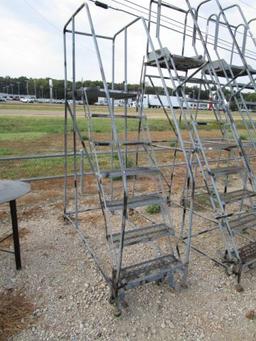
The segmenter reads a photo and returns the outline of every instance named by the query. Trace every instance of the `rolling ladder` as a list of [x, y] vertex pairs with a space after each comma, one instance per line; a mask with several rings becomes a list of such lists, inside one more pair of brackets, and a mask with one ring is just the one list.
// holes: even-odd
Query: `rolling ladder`
[[[246, 89], [256, 89], [255, 77], [256, 69], [250, 66], [247, 60], [247, 56], [246, 45], [248, 41], [247, 35], [249, 30], [249, 26], [239, 5], [232, 5], [223, 9], [219, 1], [215, 0], [219, 10], [218, 15], [214, 13], [209, 18], [207, 22], [207, 33], [211, 20], [215, 25], [215, 34], [214, 50], [218, 60], [212, 62], [213, 72], [206, 70], [206, 74], [216, 74], [221, 85], [220, 89], [223, 93], [227, 88], [230, 93], [229, 101], [234, 101], [240, 116], [247, 135], [247, 142], [243, 141], [237, 130], [235, 122], [233, 120], [232, 114], [228, 105], [226, 110], [239, 150], [241, 156], [244, 160], [243, 165], [243, 171], [247, 174], [251, 189], [246, 194], [238, 190], [237, 192], [242, 202], [246, 198], [251, 198], [250, 202], [245, 211], [241, 213], [243, 205], [241, 203], [240, 211], [230, 217], [230, 221], [223, 224], [229, 224], [229, 227], [233, 233], [235, 238], [242, 233], [245, 233], [255, 229], [256, 225], [254, 222], [255, 214], [255, 178], [252, 163], [250, 157], [250, 153], [255, 153], [255, 142], [256, 134], [255, 124], [248, 109], [247, 104], [243, 96], [242, 91]], [[233, 271], [238, 274], [238, 282], [239, 284], [242, 270], [251, 266], [256, 262], [256, 242], [249, 239], [238, 248], [238, 259], [233, 263], [239, 263], [233, 266]], [[232, 46], [229, 63], [222, 59], [221, 52], [219, 45], [219, 25], [224, 25], [228, 32]], [[242, 22], [237, 24], [236, 28], [229, 23], [226, 13], [234, 9], [239, 11], [237, 18], [240, 17]], [[240, 45], [237, 40], [237, 32], [239, 27], [244, 27], [244, 32]], [[240, 65], [233, 64], [235, 54], [240, 62]], [[239, 81], [240, 77], [246, 77], [247, 81]], [[255, 41], [253, 37], [249, 37], [252, 41], [255, 47]], [[239, 285], [237, 289], [242, 289]], [[206, 43], [208, 38], [206, 34]], [[226, 200], [230, 200], [227, 196]]]
[[[180, 115], [188, 133], [192, 151], [191, 156], [198, 165], [204, 186], [224, 240], [223, 264], [228, 264], [234, 273], [238, 274], [238, 288], [241, 289], [240, 283], [241, 273], [243, 269], [256, 262], [256, 243], [245, 237], [244, 243], [240, 243], [241, 232], [254, 227], [256, 187], [255, 180], [250, 161], [247, 155], [246, 146], [239, 134], [220, 81], [222, 74], [219, 70], [219, 66], [223, 64], [222, 60], [212, 61], [198, 24], [196, 14], [187, 0], [188, 10], [183, 10], [168, 3], [151, 0], [151, 4], [157, 4], [158, 16], [156, 28], [156, 37], [158, 48], [156, 49], [153, 43], [153, 39], [149, 39], [149, 48], [146, 68], [156, 68], [166, 95], [170, 96], [167, 86], [167, 81], [171, 82], [173, 90], [177, 94], [177, 98], [180, 103]], [[192, 45], [195, 53], [194, 57], [184, 57], [184, 47], [182, 51], [182, 55], [172, 54], [167, 47], [163, 46], [160, 37], [161, 6], [184, 14], [186, 27], [188, 16], [192, 17], [195, 32], [199, 35], [204, 52], [203, 56], [198, 53], [195, 36], [192, 37]], [[217, 89], [214, 95], [212, 111], [220, 133], [217, 139], [206, 139], [202, 136], [200, 128], [201, 122], [198, 121], [197, 113], [189, 109], [188, 99], [184, 90], [187, 83], [196, 81], [196, 80], [212, 93], [210, 84], [215, 84]], [[175, 124], [180, 146], [185, 145], [181, 127], [170, 102], [170, 114]], [[229, 66], [230, 74], [224, 73], [227, 77], [232, 75], [235, 79], [244, 72], [253, 73], [253, 70]], [[234, 176], [238, 179], [238, 188], [230, 188], [229, 178]], [[186, 158], [187, 153], [185, 148], [182, 149]], [[200, 103], [200, 97], [193, 102]], [[150, 78], [150, 73], [145, 72]], [[216, 154], [219, 154], [215, 161]]]
[[[121, 307], [126, 304], [124, 291], [151, 282], [161, 283], [166, 279], [171, 288], [177, 287], [177, 280], [183, 286], [186, 282], [188, 264], [182, 261], [179, 253], [178, 244], [179, 239], [175, 234], [163, 185], [164, 177], [156, 162], [146, 116], [143, 111], [143, 98], [140, 93], [128, 92], [127, 79], [124, 80], [124, 90], [115, 90], [113, 81], [111, 86], [107, 83], [97, 37], [93, 24], [88, 4], [84, 4], [81, 8], [85, 7], [90, 25], [90, 35], [95, 49], [104, 89], [96, 88], [83, 88], [79, 90], [82, 95], [85, 117], [88, 123], [88, 131], [85, 139], [76, 122], [76, 118], [68, 101], [66, 101], [67, 110], [72, 116], [74, 135], [80, 142], [96, 180], [101, 209], [104, 220], [106, 241], [110, 250], [112, 274], [104, 274], [110, 287], [110, 303], [114, 304], [116, 316], [121, 313]], [[106, 98], [106, 112], [93, 112], [89, 104], [90, 95]], [[150, 205], [158, 206], [160, 212], [156, 219], [149, 218], [144, 211]], [[128, 101], [136, 97], [139, 104], [136, 114], [128, 114]], [[131, 137], [128, 132], [130, 120], [137, 126], [136, 137]], [[101, 134], [97, 132], [97, 127], [100, 123], [109, 128], [109, 134]], [[123, 110], [117, 112], [115, 104], [116, 99], [124, 101]], [[109, 156], [107, 160], [101, 160], [100, 155], [104, 152]], [[129, 24], [123, 29], [127, 30], [132, 24]], [[144, 28], [146, 25], [144, 19], [136, 19], [143, 21]], [[139, 224], [135, 218], [139, 216]], [[147, 180], [145, 187], [143, 181]], [[79, 215], [77, 210], [76, 218]]]
[[[230, 105], [235, 105], [242, 121], [242, 123], [246, 131], [248, 143], [247, 144], [247, 149], [250, 148], [253, 150], [255, 147], [256, 129], [255, 122], [253, 121], [245, 99], [243, 95], [243, 90], [256, 90], [255, 77], [256, 69], [251, 66], [247, 60], [247, 52], [246, 48], [248, 40], [247, 33], [248, 35], [249, 26], [247, 22], [243, 20], [243, 15], [238, 15], [237, 18], [241, 17], [242, 23], [238, 24], [235, 28], [231, 29], [235, 25], [231, 25], [228, 21], [225, 12], [234, 9], [238, 8], [241, 14], [243, 10], [237, 5], [230, 5], [226, 10], [221, 9], [218, 15], [215, 13], [209, 16], [206, 29], [205, 40], [207, 46], [209, 39], [209, 27], [212, 22], [215, 26], [215, 32], [216, 32], [213, 46], [214, 54], [218, 57], [212, 63], [215, 72], [220, 80], [222, 91], [227, 91], [231, 94], [227, 98]], [[231, 46], [230, 54], [228, 63], [222, 56], [223, 52], [219, 42], [220, 38], [220, 25], [225, 26], [226, 28], [227, 34], [230, 38]], [[240, 27], [244, 28], [244, 33], [239, 32], [242, 37], [242, 41], [240, 43], [237, 41], [238, 31]], [[240, 65], [234, 63], [235, 56], [237, 61]], [[197, 10], [197, 18], [198, 16], [198, 12], [201, 6], [199, 6]], [[255, 47], [255, 40], [251, 38], [251, 39]], [[227, 51], [225, 51], [226, 58], [227, 60]], [[247, 78], [246, 83], [243, 79]], [[243, 81], [238, 80], [242, 78]]]

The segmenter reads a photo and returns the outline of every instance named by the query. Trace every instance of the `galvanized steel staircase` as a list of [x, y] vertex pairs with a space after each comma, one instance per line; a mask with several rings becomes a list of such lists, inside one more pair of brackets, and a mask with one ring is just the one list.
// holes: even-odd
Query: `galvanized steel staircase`
[[[256, 261], [256, 242], [245, 239], [242, 244], [238, 235], [241, 231], [256, 227], [253, 219], [255, 215], [256, 183], [251, 161], [248, 155], [248, 149], [256, 144], [252, 132], [255, 123], [250, 119], [246, 121], [244, 112], [238, 102], [238, 97], [241, 98], [241, 91], [234, 91], [234, 86], [238, 88], [237, 78], [246, 74], [251, 76], [256, 72], [245, 63], [242, 67], [227, 64], [220, 59], [213, 62], [197, 21], [197, 15], [187, 0], [188, 12], [165, 2], [151, 0], [151, 4], [158, 4], [158, 22], [156, 30], [157, 49], [153, 43], [153, 39], [149, 39], [148, 48], [149, 48], [146, 68], [154, 68], [158, 69], [158, 75], [153, 78], [160, 78], [166, 96], [170, 97], [166, 81], [170, 81], [180, 103], [180, 114], [181, 120], [177, 120], [176, 114], [171, 105], [169, 112], [175, 125], [180, 146], [183, 150], [185, 158], [189, 151], [184, 148], [185, 142], [180, 121], [184, 122], [190, 140], [193, 160], [197, 163], [205, 188], [205, 192], [208, 196], [224, 240], [223, 263], [231, 263], [232, 271], [238, 275], [238, 284], [240, 284], [241, 270]], [[184, 13], [186, 26], [188, 16], [191, 16], [194, 24], [194, 35], [191, 42], [196, 57], [189, 57], [182, 55], [172, 54], [167, 47], [163, 47], [159, 33], [161, 18], [159, 13], [161, 5], [165, 8]], [[196, 81], [200, 86], [208, 90], [212, 97], [212, 113], [220, 133], [217, 139], [207, 139], [202, 136], [202, 128], [203, 122], [198, 121], [198, 108], [195, 113], [189, 109], [189, 100], [185, 93], [185, 85]], [[232, 90], [231, 94], [236, 101], [241, 116], [246, 123], [246, 127], [250, 138], [249, 142], [245, 143], [239, 133], [224, 91], [227, 87]], [[204, 52], [203, 56], [198, 53], [196, 34], [198, 35]], [[229, 180], [232, 175], [236, 177], [237, 188], [230, 187]], [[146, 71], [144, 76], [152, 79], [152, 73]], [[214, 83], [217, 89], [213, 94], [211, 87]], [[194, 103], [200, 103], [201, 99], [197, 98]], [[223, 87], [223, 76], [227, 81]]]
[[[68, 108], [73, 120], [73, 129], [80, 142], [96, 180], [101, 208], [105, 224], [105, 236], [110, 249], [112, 274], [108, 274], [111, 293], [110, 302], [115, 304], [117, 316], [121, 313], [121, 306], [125, 303], [124, 296], [125, 290], [154, 281], [161, 282], [167, 279], [169, 287], [176, 288], [176, 273], [180, 279], [181, 285], [185, 285], [187, 274], [187, 265], [182, 262], [178, 250], [178, 239], [175, 234], [163, 185], [163, 175], [157, 164], [153, 149], [146, 117], [143, 111], [143, 106], [134, 114], [128, 113], [128, 100], [136, 98], [138, 103], [143, 101], [142, 93], [128, 92], [127, 79], [124, 80], [124, 90], [114, 90], [114, 82], [111, 86], [107, 83], [98, 41], [90, 14], [89, 6], [85, 5], [90, 23], [91, 35], [95, 50], [103, 84], [103, 89], [97, 88], [83, 88], [79, 90], [82, 96], [86, 119], [88, 123], [88, 131], [85, 139], [76, 123], [76, 119], [72, 113], [72, 109], [67, 102]], [[89, 99], [92, 94], [98, 97], [106, 97], [106, 113], [94, 112], [89, 104]], [[149, 205], [159, 208], [159, 213], [155, 219], [145, 214], [145, 210]], [[97, 133], [97, 125], [102, 123], [106, 128], [106, 134]], [[123, 100], [124, 106], [121, 111], [116, 109], [115, 100]], [[137, 127], [135, 133], [129, 135], [129, 120]], [[139, 224], [133, 217], [137, 215], [141, 217]], [[104, 151], [108, 157], [102, 160], [101, 155]], [[146, 28], [145, 20], [141, 19], [145, 28]]]

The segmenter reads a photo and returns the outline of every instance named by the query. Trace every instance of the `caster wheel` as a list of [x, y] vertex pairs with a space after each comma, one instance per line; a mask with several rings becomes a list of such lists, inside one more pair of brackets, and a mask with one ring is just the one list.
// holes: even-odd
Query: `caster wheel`
[[181, 288], [184, 289], [188, 289], [188, 287], [187, 283], [181, 283]]
[[115, 300], [111, 295], [109, 299], [109, 304], [113, 305], [115, 302]]
[[124, 308], [128, 308], [129, 306], [128, 302], [125, 300], [124, 299], [121, 303], [122, 307]]
[[122, 313], [120, 308], [116, 307], [114, 309], [114, 316], [116, 317], [120, 317]]
[[240, 285], [242, 284], [237, 284], [235, 287], [236, 291], [239, 292], [243, 292], [244, 290], [244, 288]]
[[164, 280], [160, 279], [155, 282], [157, 286], [158, 285], [159, 286], [163, 284], [163, 281]]

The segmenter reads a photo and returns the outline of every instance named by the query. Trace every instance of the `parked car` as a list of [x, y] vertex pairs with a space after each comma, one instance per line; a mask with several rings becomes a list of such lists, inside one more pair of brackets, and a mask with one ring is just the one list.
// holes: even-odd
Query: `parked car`
[[34, 98], [26, 97], [21, 97], [20, 100], [21, 102], [26, 103], [34, 103]]
[[25, 103], [29, 102], [28, 101], [28, 99], [24, 97], [21, 97], [20, 100], [20, 102]]

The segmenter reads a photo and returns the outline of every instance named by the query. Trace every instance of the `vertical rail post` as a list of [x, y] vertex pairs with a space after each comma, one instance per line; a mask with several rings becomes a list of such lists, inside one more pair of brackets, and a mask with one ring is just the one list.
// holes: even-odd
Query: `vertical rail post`
[[64, 216], [66, 215], [67, 211], [67, 185], [68, 187], [67, 180], [67, 161], [68, 155], [67, 157], [68, 152], [67, 143], [67, 118], [68, 114], [67, 105], [67, 55], [66, 36], [66, 31], [65, 28], [63, 33], [64, 53], [64, 95], [65, 103], [64, 122]]
[[[72, 109], [74, 121], [77, 123], [76, 120], [76, 69], [75, 60], [76, 56], [75, 51], [76, 46], [75, 41], [76, 36], [75, 33], [75, 18], [73, 15], [72, 20]], [[74, 159], [73, 157], [74, 165], [73, 163], [74, 171], [74, 178], [75, 198], [75, 205], [76, 225], [78, 225], [78, 196], [77, 169], [77, 147], [76, 134], [76, 130], [74, 126], [73, 127], [73, 139]]]
[[[128, 67], [127, 62], [128, 64], [127, 51], [127, 28], [125, 28], [124, 33], [124, 91], [128, 91], [127, 82], [127, 74], [128, 70], [127, 69]], [[125, 120], [125, 141], [128, 141], [128, 129], [127, 110], [128, 100], [126, 97], [124, 102], [125, 106], [124, 108]], [[126, 143], [125, 148], [125, 165], [127, 169], [128, 163], [128, 146]]]

